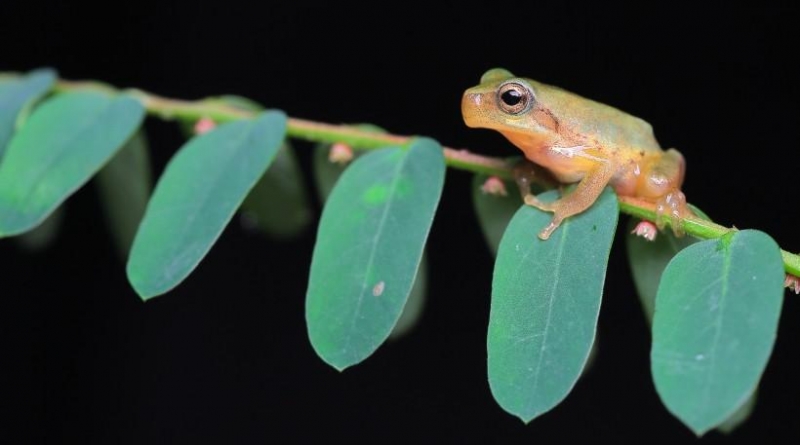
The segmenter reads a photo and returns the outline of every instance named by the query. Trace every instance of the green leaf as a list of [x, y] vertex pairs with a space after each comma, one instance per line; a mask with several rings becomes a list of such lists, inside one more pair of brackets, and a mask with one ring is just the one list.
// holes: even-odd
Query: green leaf
[[164, 293], [175, 287], [191, 273], [214, 244], [248, 193], [272, 162], [285, 136], [286, 115], [279, 111], [269, 111], [254, 119], [227, 123], [186, 143], [170, 161], [158, 182], [134, 240], [127, 266], [128, 278], [137, 293], [145, 300]]
[[[527, 422], [553, 408], [567, 396], [584, 369], [594, 341], [608, 258], [618, 218], [617, 196], [607, 188], [587, 211], [566, 219], [547, 241], [540, 240], [537, 235], [551, 220], [552, 215], [527, 206], [522, 206], [509, 224], [500, 244], [494, 270], [487, 345], [489, 383], [494, 397], [502, 408]], [[557, 192], [552, 191], [539, 195], [544, 201], [551, 201], [557, 197]]]
[[517, 187], [510, 181], [504, 181], [508, 194], [504, 196], [493, 195], [485, 193], [482, 189], [482, 185], [487, 181], [488, 175], [476, 174], [473, 178], [473, 206], [486, 241], [491, 251], [495, 256], [504, 232], [509, 222], [523, 203], [520, 195], [517, 191]]
[[64, 205], [61, 205], [40, 224], [35, 228], [13, 239], [22, 247], [29, 252], [38, 252], [47, 248], [55, 241], [62, 226], [65, 215]]
[[0, 169], [0, 237], [19, 234], [31, 229], [40, 223], [67, 198], [91, 178], [113, 155], [126, 141], [140, 125], [144, 117], [144, 109], [138, 101], [126, 96], [114, 97], [88, 92], [65, 93], [45, 102], [35, 110], [26, 123], [13, 137]]
[[127, 257], [132, 243], [140, 222], [144, 214], [150, 195], [152, 187], [152, 177], [147, 140], [144, 132], [139, 130], [96, 176], [99, 195], [117, 248], [123, 259]]
[[258, 228], [268, 235], [278, 238], [289, 238], [299, 235], [310, 223], [313, 215], [310, 207], [309, 198], [306, 192], [301, 171], [294, 152], [288, 144], [284, 144], [277, 154], [272, 164], [250, 192], [241, 207], [243, 221], [247, 226]]
[[373, 353], [392, 331], [405, 305], [415, 278], [443, 186], [445, 167], [441, 146], [430, 138], [414, 139], [410, 147], [390, 147], [364, 155], [349, 166], [338, 182], [323, 209], [312, 260], [306, 304], [306, 319], [311, 344], [322, 359], [339, 370], [360, 362]]
[[41, 98], [54, 84], [56, 77], [55, 71], [48, 69], [36, 70], [25, 76], [11, 79], [4, 79], [0, 85], [0, 159], [2, 159], [8, 143], [14, 132], [17, 118], [25, 107]]
[[417, 275], [404, 308], [390, 335], [390, 339], [396, 339], [405, 335], [411, 331], [418, 322], [424, 307], [427, 290], [427, 279], [428, 273], [427, 254], [423, 252]]
[[688, 247], [675, 256], [665, 270], [657, 293], [651, 356], [651, 368], [657, 391], [669, 411], [699, 435], [721, 424], [746, 402], [755, 390], [770, 356], [775, 339], [782, 302], [784, 273], [780, 251], [776, 243], [766, 234], [752, 229], [729, 234], [720, 239], [703, 241]]

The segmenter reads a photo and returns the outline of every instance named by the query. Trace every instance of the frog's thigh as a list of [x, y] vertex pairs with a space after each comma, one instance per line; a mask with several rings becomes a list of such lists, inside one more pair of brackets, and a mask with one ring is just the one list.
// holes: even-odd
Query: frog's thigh
[[643, 185], [642, 195], [653, 198], [664, 196], [666, 194], [681, 187], [684, 178], [685, 170], [685, 162], [683, 157], [676, 149], [669, 149], [663, 154], [659, 160], [650, 165], [649, 171], [645, 172], [645, 182]]
[[552, 203], [551, 207], [554, 214], [552, 221], [538, 236], [542, 239], [547, 239], [550, 235], [561, 223], [565, 219], [569, 217], [582, 212], [594, 203], [611, 179], [615, 172], [616, 168], [612, 163], [603, 163], [590, 170], [578, 184], [574, 190], [562, 198]]

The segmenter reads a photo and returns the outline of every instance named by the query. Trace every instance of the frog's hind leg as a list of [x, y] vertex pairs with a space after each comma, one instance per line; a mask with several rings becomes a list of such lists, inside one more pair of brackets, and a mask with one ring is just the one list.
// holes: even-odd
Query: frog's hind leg
[[692, 214], [687, 205], [685, 196], [680, 189], [682, 185], [685, 173], [685, 162], [683, 157], [676, 149], [669, 149], [656, 161], [652, 163], [644, 174], [644, 183], [640, 194], [656, 203], [656, 224], [661, 231], [665, 228], [668, 219], [673, 232], [677, 236], [682, 236], [684, 232], [680, 222], [683, 218]]
[[591, 169], [578, 184], [572, 192], [551, 203], [544, 203], [534, 196], [526, 197], [525, 204], [554, 213], [552, 220], [539, 234], [539, 239], [546, 240], [553, 233], [566, 218], [582, 212], [593, 204], [614, 175], [615, 168], [612, 163], [604, 162]]

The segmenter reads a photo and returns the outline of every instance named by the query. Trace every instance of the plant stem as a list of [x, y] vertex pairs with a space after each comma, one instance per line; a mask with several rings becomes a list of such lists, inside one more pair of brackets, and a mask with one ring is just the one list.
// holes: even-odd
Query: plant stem
[[[213, 99], [194, 101], [179, 100], [162, 97], [137, 89], [131, 89], [122, 91], [141, 101], [149, 114], [167, 120], [180, 120], [193, 122], [202, 118], [207, 118], [220, 123], [253, 117], [256, 113]], [[354, 126], [329, 124], [289, 117], [287, 125], [287, 136], [294, 138], [323, 143], [344, 143], [356, 149], [378, 149], [390, 144], [402, 144], [407, 142], [413, 137], [365, 131]], [[506, 179], [512, 179], [514, 163], [504, 159], [479, 155], [466, 150], [444, 147], [444, 155], [447, 165], [462, 170], [496, 176]], [[713, 222], [694, 216], [683, 218], [681, 223], [685, 232], [700, 239], [715, 239], [737, 230], [719, 225]], [[656, 211], [653, 204], [636, 198], [620, 196], [619, 200], [621, 212], [646, 220], [655, 221]], [[97, 82], [79, 82], [59, 80], [54, 88], [58, 93], [79, 90], [89, 90], [110, 93], [116, 91], [110, 86]], [[781, 250], [786, 272], [800, 277], [800, 256]]]

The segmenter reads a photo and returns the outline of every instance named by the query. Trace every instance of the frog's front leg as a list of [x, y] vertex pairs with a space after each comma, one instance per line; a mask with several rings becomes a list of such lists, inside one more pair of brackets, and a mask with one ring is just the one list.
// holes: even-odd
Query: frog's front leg
[[555, 213], [552, 220], [539, 234], [540, 239], [547, 240], [550, 236], [566, 218], [582, 212], [594, 203], [614, 175], [616, 169], [614, 164], [606, 161], [598, 164], [588, 171], [571, 193], [551, 203], [544, 203], [531, 194], [525, 195], [525, 203], [541, 210]]
[[513, 167], [513, 176], [523, 201], [527, 203], [532, 202], [538, 202], [543, 206], [547, 205], [537, 199], [532, 190], [533, 185], [540, 186], [536, 188], [545, 190], [558, 188], [561, 192], [562, 184], [556, 180], [550, 171], [532, 162], [523, 159]]

